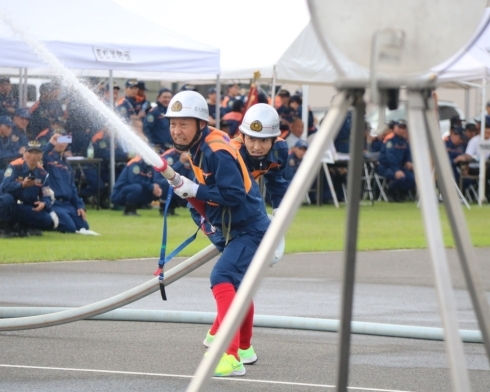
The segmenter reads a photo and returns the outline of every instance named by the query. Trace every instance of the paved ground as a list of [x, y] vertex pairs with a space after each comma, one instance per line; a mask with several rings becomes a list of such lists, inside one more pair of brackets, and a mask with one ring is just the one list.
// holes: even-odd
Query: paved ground
[[[205, 352], [201, 342], [207, 330], [207, 325], [130, 322], [82, 321], [44, 329], [0, 333], [0, 391], [184, 391]], [[83, 262], [12, 265], [0, 265], [0, 306], [80, 306], [115, 295], [151, 279], [156, 260], [123, 260], [115, 262]], [[429, 258], [426, 251], [361, 252], [357, 269], [354, 320], [359, 321], [441, 327]], [[335, 382], [338, 335], [333, 333], [256, 328], [253, 342], [260, 359], [256, 365], [248, 366], [246, 376], [239, 379], [212, 381], [211, 391], [303, 391], [332, 390]], [[349, 384], [354, 391], [451, 391], [450, 376], [443, 342], [353, 335]], [[341, 253], [291, 254], [269, 271], [255, 299], [257, 314], [314, 317], [338, 319], [340, 306]], [[127, 307], [131, 308], [200, 311], [214, 311], [214, 302], [210, 293], [208, 279], [211, 262], [167, 288], [168, 302], [162, 302], [157, 292]], [[465, 344], [465, 354], [473, 391], [488, 391], [490, 383], [489, 363], [482, 344]], [[453, 251], [449, 251], [450, 264], [461, 329], [478, 329], [462, 275]], [[490, 249], [476, 249], [485, 289], [490, 292]]]

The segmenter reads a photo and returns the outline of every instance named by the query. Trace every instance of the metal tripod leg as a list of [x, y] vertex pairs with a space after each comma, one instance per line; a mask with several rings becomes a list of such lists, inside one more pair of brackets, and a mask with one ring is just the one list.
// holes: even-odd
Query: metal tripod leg
[[[482, 335], [487, 355], [490, 361], [490, 311], [489, 306], [481, 280], [481, 273], [477, 263], [475, 262], [476, 258], [467, 227], [462, 209], [459, 202], [457, 192], [455, 192], [454, 181], [445, 150], [442, 143], [438, 126], [438, 121], [435, 114], [434, 101], [430, 97], [426, 111], [426, 117], [428, 129], [430, 149], [433, 151], [438, 180], [444, 203], [450, 223], [463, 272], [465, 277], [479, 325]], [[455, 188], [459, 193], [459, 188]]]
[[347, 189], [348, 193], [347, 216], [347, 222], [345, 236], [345, 246], [343, 276], [342, 297], [342, 306], [340, 332], [340, 340], [337, 383], [337, 391], [347, 392], [348, 380], [351, 327], [354, 291], [357, 243], [358, 224], [361, 190], [361, 180], [362, 168], [364, 163], [363, 152], [364, 143], [365, 111], [366, 107], [363, 98], [364, 90], [359, 90], [354, 93], [355, 120], [352, 123], [350, 144], [351, 148], [349, 165], [348, 170], [349, 175]]
[[312, 144], [309, 148], [282, 201], [278, 212], [268, 229], [260, 244], [229, 309], [223, 321], [207, 356], [203, 358], [187, 390], [189, 392], [205, 391], [207, 386], [219, 360], [243, 320], [267, 266], [280, 240], [291, 224], [305, 194], [311, 185], [319, 169], [322, 157], [343, 123], [351, 100], [345, 92], [340, 92], [334, 99], [333, 103], [322, 124]]
[[421, 90], [408, 90], [408, 122], [412, 156], [413, 156], [419, 195], [423, 200], [421, 207], [428, 246], [431, 256], [441, 315], [444, 328], [445, 343], [448, 356], [454, 390], [460, 392], [470, 391], [470, 386], [464, 356], [463, 346], [459, 335], [456, 309], [441, 228], [438, 204], [434, 195], [432, 178], [430, 169], [431, 165], [425, 117], [425, 100], [423, 94], [427, 91]]

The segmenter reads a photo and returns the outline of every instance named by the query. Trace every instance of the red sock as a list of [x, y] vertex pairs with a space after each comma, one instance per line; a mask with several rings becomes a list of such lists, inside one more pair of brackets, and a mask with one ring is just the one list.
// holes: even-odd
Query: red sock
[[240, 341], [239, 348], [243, 350], [247, 349], [251, 346], [252, 330], [253, 326], [254, 308], [254, 303], [252, 302], [245, 318], [240, 329]]
[[214, 336], [217, 332], [220, 324], [219, 321], [218, 317], [217, 315], [212, 325], [209, 333]]
[[[235, 290], [234, 286], [230, 283], [220, 283], [212, 288], [213, 293], [216, 301], [217, 307], [217, 317], [220, 324], [223, 320], [232, 302], [235, 295]], [[228, 354], [234, 355], [237, 360], [240, 360], [238, 354], [238, 350], [240, 338], [240, 329], [235, 334], [226, 352]]]

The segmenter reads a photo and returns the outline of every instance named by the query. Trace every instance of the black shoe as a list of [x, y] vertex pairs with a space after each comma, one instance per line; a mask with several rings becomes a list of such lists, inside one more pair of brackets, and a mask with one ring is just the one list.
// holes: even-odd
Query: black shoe
[[136, 207], [133, 205], [129, 205], [129, 204], [125, 206], [123, 213], [124, 216], [140, 216], [137, 212]]
[[11, 238], [15, 237], [14, 233], [10, 230], [6, 229], [0, 229], [0, 238]]
[[42, 236], [43, 234], [41, 230], [35, 229], [28, 229], [26, 230], [29, 237], [30, 236]]

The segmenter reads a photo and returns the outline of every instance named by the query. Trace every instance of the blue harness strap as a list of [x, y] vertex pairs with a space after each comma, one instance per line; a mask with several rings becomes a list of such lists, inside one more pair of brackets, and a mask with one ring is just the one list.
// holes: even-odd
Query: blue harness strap
[[173, 187], [169, 186], [168, 192], [167, 194], [166, 203], [164, 211], [163, 228], [162, 243], [160, 252], [160, 256], [158, 264], [158, 268], [153, 275], [159, 275], [159, 283], [162, 300], [167, 300], [164, 283], [164, 265], [174, 257], [179, 254], [182, 250], [196, 238], [199, 226], [196, 232], [184, 241], [166, 257], [167, 235], [167, 222], [168, 210], [171, 200], [173, 192]]

